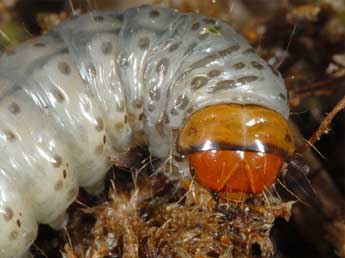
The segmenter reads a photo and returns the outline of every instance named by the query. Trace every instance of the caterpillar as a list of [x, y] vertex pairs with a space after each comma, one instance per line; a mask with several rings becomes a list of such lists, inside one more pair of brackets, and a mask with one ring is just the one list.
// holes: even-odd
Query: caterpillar
[[256, 54], [246, 40], [223, 21], [191, 13], [186, 14], [170, 9], [146, 6], [126, 10], [124, 13], [95, 11], [85, 15], [76, 16], [52, 29], [49, 33], [25, 43], [10, 53], [3, 54], [0, 59], [0, 144], [1, 148], [0, 167], [0, 257], [7, 258], [24, 257], [36, 237], [38, 223], [59, 227], [66, 210], [75, 199], [80, 186], [95, 194], [100, 189], [107, 170], [113, 165], [112, 161], [135, 146], [147, 145], [151, 154], [162, 159], [173, 156], [181, 176], [195, 176], [197, 181], [208, 189], [225, 194], [238, 193], [260, 193], [273, 184], [283, 164], [294, 152], [293, 138], [287, 122], [289, 111], [285, 86], [281, 75]]

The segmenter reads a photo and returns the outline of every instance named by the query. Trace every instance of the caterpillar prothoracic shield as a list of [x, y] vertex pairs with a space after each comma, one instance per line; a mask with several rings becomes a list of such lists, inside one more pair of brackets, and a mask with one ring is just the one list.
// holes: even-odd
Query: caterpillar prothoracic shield
[[[260, 193], [274, 181], [285, 159], [293, 153], [293, 140], [286, 121], [288, 114], [287, 95], [282, 77], [262, 59], [256, 55], [254, 49], [228, 25], [220, 20], [207, 18], [196, 14], [183, 14], [170, 9], [145, 6], [128, 10], [123, 13], [109, 12], [93, 12], [64, 22], [46, 35], [24, 44], [11, 53], [5, 54], [0, 58], [0, 144], [1, 148], [0, 165], [0, 257], [6, 258], [23, 256], [36, 237], [38, 222], [58, 226], [59, 219], [77, 195], [80, 186], [92, 191], [102, 184], [106, 172], [112, 165], [111, 159], [135, 146], [147, 144], [152, 155], [163, 159], [174, 154], [179, 155], [190, 164], [201, 184], [215, 191]], [[186, 162], [175, 163], [187, 176]]]

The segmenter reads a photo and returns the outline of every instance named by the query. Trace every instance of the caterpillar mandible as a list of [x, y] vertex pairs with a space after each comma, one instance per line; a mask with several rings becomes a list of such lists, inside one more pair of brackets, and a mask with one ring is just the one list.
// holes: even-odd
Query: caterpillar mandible
[[225, 22], [192, 13], [184, 14], [170, 9], [145, 6], [131, 9], [122, 13], [97, 11], [71, 19], [59, 25], [47, 34], [24, 44], [11, 53], [3, 54], [0, 60], [0, 116], [2, 122], [0, 126], [0, 256], [4, 258], [23, 257], [36, 237], [38, 222], [57, 227], [68, 206], [74, 201], [80, 186], [94, 192], [102, 185], [105, 174], [112, 165], [113, 158], [137, 145], [148, 145], [151, 154], [162, 159], [172, 155], [178, 156], [176, 163], [183, 176], [195, 175], [200, 184], [212, 190], [224, 193], [260, 193], [273, 183], [285, 160], [294, 153], [294, 144], [292, 134], [287, 123], [288, 114], [287, 93], [281, 75], [256, 54], [253, 48]]

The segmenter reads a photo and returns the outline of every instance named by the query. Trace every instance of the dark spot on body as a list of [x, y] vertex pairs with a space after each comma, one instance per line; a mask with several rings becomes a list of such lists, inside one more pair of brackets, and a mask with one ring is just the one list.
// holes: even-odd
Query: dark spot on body
[[211, 18], [204, 18], [203, 21], [209, 25], [215, 25], [216, 24], [216, 20]]
[[259, 70], [263, 70], [264, 68], [264, 66], [258, 62], [256, 61], [251, 61], [251, 65], [256, 69]]
[[13, 210], [9, 207], [5, 207], [4, 210], [3, 214], [2, 212], [4, 220], [8, 222], [9, 221], [13, 218], [14, 214]]
[[171, 121], [170, 120], [168, 114], [165, 113], [163, 117], [163, 122], [167, 124]]
[[258, 77], [254, 75], [247, 75], [249, 76], [244, 76], [238, 79], [237, 78], [237, 82], [241, 85], [245, 85], [244, 84], [253, 82], [259, 79], [258, 78]]
[[279, 93], [279, 97], [284, 100], [286, 100], [286, 96], [282, 93]]
[[143, 50], [147, 49], [149, 47], [150, 43], [150, 39], [147, 37], [142, 37], [144, 38], [140, 38], [138, 42], [138, 47]]
[[103, 118], [97, 117], [95, 120], [95, 129], [98, 131], [102, 131], [104, 128], [104, 123], [102, 119]]
[[67, 176], [67, 172], [66, 169], [63, 169], [63, 177], [65, 180]]
[[178, 42], [173, 44], [169, 47], [168, 51], [170, 52], [173, 52], [178, 49], [181, 43], [182, 42]]
[[219, 55], [223, 57], [224, 57], [231, 54], [240, 49], [240, 45], [234, 45], [232, 46], [227, 48], [223, 50], [219, 51]]
[[191, 26], [191, 30], [193, 30], [194, 31], [199, 29], [201, 25], [200, 22], [196, 22], [192, 24], [194, 25]]
[[113, 47], [111, 42], [107, 41], [106, 42], [102, 42], [101, 46], [101, 50], [104, 55], [108, 55], [111, 54]]
[[20, 228], [21, 226], [21, 222], [18, 218], [16, 221], [17, 226]]
[[145, 114], [143, 113], [142, 112], [139, 116], [138, 120], [141, 121], [143, 121], [145, 117]]
[[116, 35], [119, 35], [121, 31], [121, 28], [116, 28], [114, 31], [115, 36]]
[[149, 112], [153, 112], [155, 110], [155, 106], [151, 103], [147, 105], [147, 109]]
[[58, 68], [60, 72], [61, 73], [65, 75], [69, 75], [71, 73], [71, 69], [68, 63], [64, 62], [59, 62], [58, 64]]
[[174, 109], [173, 107], [170, 111], [170, 114], [175, 116], [176, 114], [177, 116], [178, 112], [175, 106]]
[[160, 14], [158, 10], [151, 10], [149, 14], [149, 15], [151, 18], [155, 18], [159, 16]]
[[[50, 31], [52, 32], [48, 33], [50, 34], [50, 38], [51, 36], [52, 38], [57, 40], [61, 40], [61, 39], [60, 35], [55, 32]], [[73, 17], [69, 19], [73, 19], [74, 16], [71, 16]], [[80, 16], [75, 16], [78, 17]]]
[[124, 19], [124, 14], [119, 14], [115, 17], [120, 21], [123, 21]]
[[34, 47], [41, 48], [41, 47], [45, 47], [46, 46], [45, 43], [39, 42], [38, 42], [34, 44]]
[[221, 73], [221, 71], [219, 70], [210, 70], [212, 71], [208, 72], [208, 76], [211, 78], [219, 76]]
[[217, 25], [213, 27], [214, 31], [219, 33], [220, 31], [221, 33], [222, 27], [219, 25]]
[[194, 106], [190, 107], [186, 110], [186, 114], [192, 114], [194, 111], [194, 107], [192, 107]]
[[102, 16], [93, 16], [93, 19], [94, 21], [99, 23], [104, 21], [104, 17]]
[[16, 138], [15, 134], [10, 130], [6, 129], [2, 131], [4, 132], [3, 133], [5, 137], [6, 141], [11, 142], [9, 141], [14, 141]]
[[196, 90], [202, 87], [207, 84], [208, 80], [206, 77], [202, 76], [196, 76], [198, 77], [194, 77], [191, 82], [191, 88], [192, 90]]
[[103, 144], [107, 144], [106, 143], [107, 138], [106, 135], [103, 135]]
[[235, 70], [239, 70], [245, 67], [245, 64], [241, 62], [237, 62], [239, 63], [235, 63], [233, 66], [233, 67]]
[[55, 168], [57, 168], [61, 166], [62, 162], [62, 158], [58, 155], [54, 155], [53, 158], [52, 163]]
[[65, 96], [64, 95], [59, 89], [55, 89], [53, 93], [54, 96], [57, 102], [61, 103], [65, 100]]
[[211, 54], [206, 56], [201, 59], [190, 65], [190, 69], [196, 69], [204, 67], [213, 62], [221, 58], [223, 58], [237, 50], [239, 47], [239, 45], [234, 45], [236, 46], [229, 47], [224, 49], [217, 52], [211, 53]]
[[19, 105], [14, 102], [10, 103], [12, 104], [9, 104], [8, 108], [10, 113], [13, 113], [11, 114], [15, 115], [21, 112]]
[[221, 81], [217, 82], [215, 86], [211, 88], [210, 88], [208, 92], [210, 93], [214, 93], [218, 91], [224, 90], [231, 89], [236, 87], [236, 84], [234, 80], [223, 80], [225, 81]]

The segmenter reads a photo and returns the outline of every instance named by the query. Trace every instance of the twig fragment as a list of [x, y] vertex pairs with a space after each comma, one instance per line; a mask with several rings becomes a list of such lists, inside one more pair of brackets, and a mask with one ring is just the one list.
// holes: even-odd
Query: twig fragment
[[316, 141], [318, 141], [321, 137], [322, 135], [327, 133], [329, 129], [329, 126], [336, 114], [340, 112], [343, 109], [345, 109], [345, 95], [337, 104], [333, 109], [325, 118], [322, 122], [319, 127], [316, 131], [310, 138], [299, 152], [303, 153], [310, 148], [310, 146], [314, 145]]

